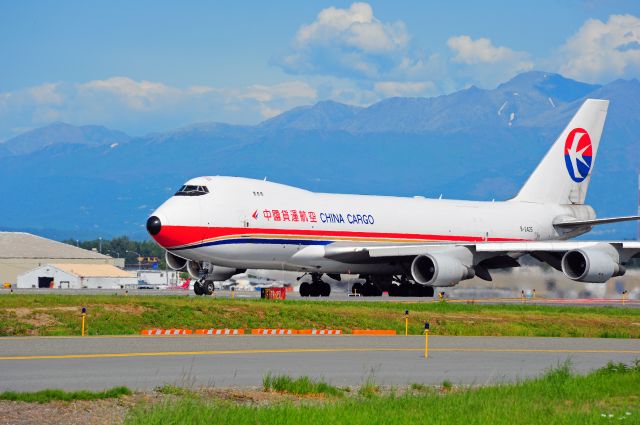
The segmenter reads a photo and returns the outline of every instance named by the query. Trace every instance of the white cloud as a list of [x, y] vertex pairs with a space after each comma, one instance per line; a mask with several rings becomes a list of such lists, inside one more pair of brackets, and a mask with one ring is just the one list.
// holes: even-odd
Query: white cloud
[[277, 84], [272, 86], [260, 85], [253, 85], [246, 88], [241, 96], [242, 98], [253, 99], [262, 102], [269, 102], [279, 98], [283, 98], [287, 99], [296, 98], [305, 99], [311, 101], [315, 100], [317, 96], [315, 89], [305, 82], [299, 81], [293, 81]]
[[279, 109], [273, 108], [263, 105], [260, 109], [261, 114], [264, 119], [268, 119], [276, 116], [285, 111], [283, 111]]
[[521, 68], [529, 69], [533, 66], [532, 62], [528, 59], [528, 54], [524, 52], [519, 52], [503, 46], [494, 46], [489, 38], [480, 38], [473, 40], [470, 36], [464, 35], [449, 37], [447, 43], [448, 47], [456, 53], [452, 61], [471, 65], [484, 63], [513, 62], [518, 63]]
[[58, 91], [59, 84], [55, 83], [46, 83], [41, 85], [32, 87], [28, 89], [28, 92], [35, 102], [39, 104], [51, 104], [58, 105], [64, 103], [64, 96], [60, 93]]
[[340, 9], [333, 7], [322, 10], [318, 15], [316, 20], [311, 24], [303, 26], [298, 32], [296, 39], [298, 46], [303, 46], [315, 44], [330, 44], [337, 43], [366, 52], [389, 52], [405, 46], [409, 38], [403, 23], [399, 22], [385, 24], [374, 17], [372, 7], [366, 3], [353, 3], [349, 9]]
[[640, 73], [640, 19], [632, 15], [610, 15], [607, 22], [603, 22], [597, 19], [589, 19], [582, 26], [560, 49], [555, 60], [558, 65], [560, 73], [567, 76], [589, 82], [605, 82], [614, 78], [628, 77], [637, 77]]
[[89, 93], [87, 94], [99, 93], [114, 95], [123, 100], [130, 108], [139, 110], [152, 109], [162, 100], [171, 100], [184, 94], [182, 90], [160, 83], [147, 81], [136, 81], [126, 77], [113, 77], [105, 80], [96, 80], [77, 85], [77, 89], [80, 94]]
[[378, 82], [374, 84], [374, 89], [382, 94], [386, 97], [395, 96], [415, 96], [424, 95], [426, 91], [433, 89], [435, 87], [433, 83], [429, 81], [425, 82], [407, 82], [386, 81], [382, 82]]
[[453, 65], [449, 68], [448, 73], [458, 82], [457, 87], [473, 84], [486, 88], [492, 88], [522, 72], [531, 70], [534, 64], [528, 53], [514, 50], [504, 46], [494, 46], [490, 39], [486, 38], [474, 39], [467, 35], [452, 36], [447, 40], [447, 45], [454, 54], [450, 61]]
[[320, 11], [315, 21], [300, 28], [293, 41], [291, 51], [275, 62], [287, 72], [294, 74], [310, 74], [334, 76], [368, 80], [377, 80], [386, 78], [398, 69], [404, 57], [408, 55], [410, 37], [404, 22], [383, 22], [375, 17], [372, 7], [366, 3], [354, 3], [348, 8], [329, 7]]
[[11, 92], [0, 93], [0, 140], [12, 137], [21, 132], [15, 129], [40, 127], [55, 121], [63, 121], [75, 124], [100, 124], [129, 132], [135, 135], [174, 128], [195, 122], [212, 121], [247, 124], [254, 123], [300, 105], [312, 103], [317, 97], [316, 89], [303, 81], [289, 81], [272, 85], [254, 85], [238, 88], [219, 88], [201, 85], [182, 88], [161, 83], [118, 76], [110, 78], [80, 83], [48, 83]]

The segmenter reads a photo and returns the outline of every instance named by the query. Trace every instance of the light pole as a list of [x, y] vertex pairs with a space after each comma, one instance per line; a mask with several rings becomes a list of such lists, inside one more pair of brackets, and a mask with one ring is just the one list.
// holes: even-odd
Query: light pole
[[110, 250], [106, 250], [107, 252], [112, 253], [116, 253], [116, 258], [121, 258], [119, 257], [119, 253], [118, 251]]
[[138, 259], [139, 271], [141, 270], [141, 261], [142, 255], [139, 253], [135, 251], [131, 250], [125, 250], [125, 254], [128, 253], [133, 253], [137, 255], [138, 255]]

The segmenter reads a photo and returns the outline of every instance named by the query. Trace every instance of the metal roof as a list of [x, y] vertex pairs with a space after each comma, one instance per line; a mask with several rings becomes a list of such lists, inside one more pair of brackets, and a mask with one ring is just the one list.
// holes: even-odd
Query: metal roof
[[135, 277], [134, 275], [109, 264], [76, 264], [66, 263], [64, 264], [48, 264], [51, 266], [68, 273], [81, 277], [124, 277], [131, 278]]
[[0, 258], [5, 259], [48, 259], [52, 258], [59, 259], [108, 259], [112, 257], [92, 251], [87, 250], [63, 243], [37, 236], [32, 234], [19, 232], [0, 232]]

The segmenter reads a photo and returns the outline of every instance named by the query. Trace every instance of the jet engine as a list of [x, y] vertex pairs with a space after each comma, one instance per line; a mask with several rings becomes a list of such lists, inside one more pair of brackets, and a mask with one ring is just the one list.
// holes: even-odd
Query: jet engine
[[200, 262], [189, 260], [187, 263], [187, 270], [189, 274], [193, 279], [197, 280], [201, 278], [202, 276], [202, 267]]
[[172, 269], [173, 270], [183, 270], [187, 263], [187, 260], [181, 257], [177, 256], [173, 254], [168, 251], [166, 251], [165, 257], [168, 267]]
[[454, 286], [462, 280], [473, 278], [475, 275], [473, 268], [465, 266], [459, 259], [454, 256], [443, 253], [436, 253], [416, 256], [411, 265], [411, 273], [414, 280], [419, 284], [440, 287]]
[[624, 267], [619, 264], [619, 255], [617, 250], [610, 244], [599, 244], [594, 246], [578, 249], [571, 250], [564, 254], [561, 263], [563, 273], [569, 278], [576, 281], [594, 283], [603, 283], [612, 277], [623, 275], [626, 271]]

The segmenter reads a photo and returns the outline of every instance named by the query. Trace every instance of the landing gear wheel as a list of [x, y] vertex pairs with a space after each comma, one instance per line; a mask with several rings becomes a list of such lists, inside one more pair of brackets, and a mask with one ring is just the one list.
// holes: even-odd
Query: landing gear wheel
[[329, 283], [323, 282], [321, 285], [320, 295], [324, 297], [329, 297], [329, 296], [331, 292], [331, 287]]
[[357, 282], [352, 285], [352, 287], [351, 292], [354, 294], [362, 294], [363, 292], [363, 287], [362, 283], [358, 282]]
[[196, 281], [194, 284], [194, 293], [198, 296], [204, 295], [205, 291], [203, 285], [200, 281]]
[[388, 294], [390, 296], [399, 296], [399, 285], [393, 284], [392, 283], [389, 287]]
[[301, 297], [306, 297], [310, 296], [310, 284], [307, 282], [302, 282], [299, 288], [299, 293]]
[[213, 281], [206, 281], [204, 287], [204, 293], [207, 295], [213, 295], [213, 294], [215, 290], [215, 286]]
[[368, 296], [366, 297], [373, 296], [380, 296], [382, 295], [382, 291], [378, 290], [380, 289], [372, 283], [368, 282], [370, 283], [365, 283], [362, 288], [362, 292], [363, 296]]
[[321, 295], [321, 287], [322, 283], [317, 283], [315, 282], [311, 284], [310, 287], [309, 295], [313, 297], [317, 297]]
[[413, 285], [407, 282], [400, 284], [398, 296], [407, 297], [412, 295], [413, 289], [412, 287]]

